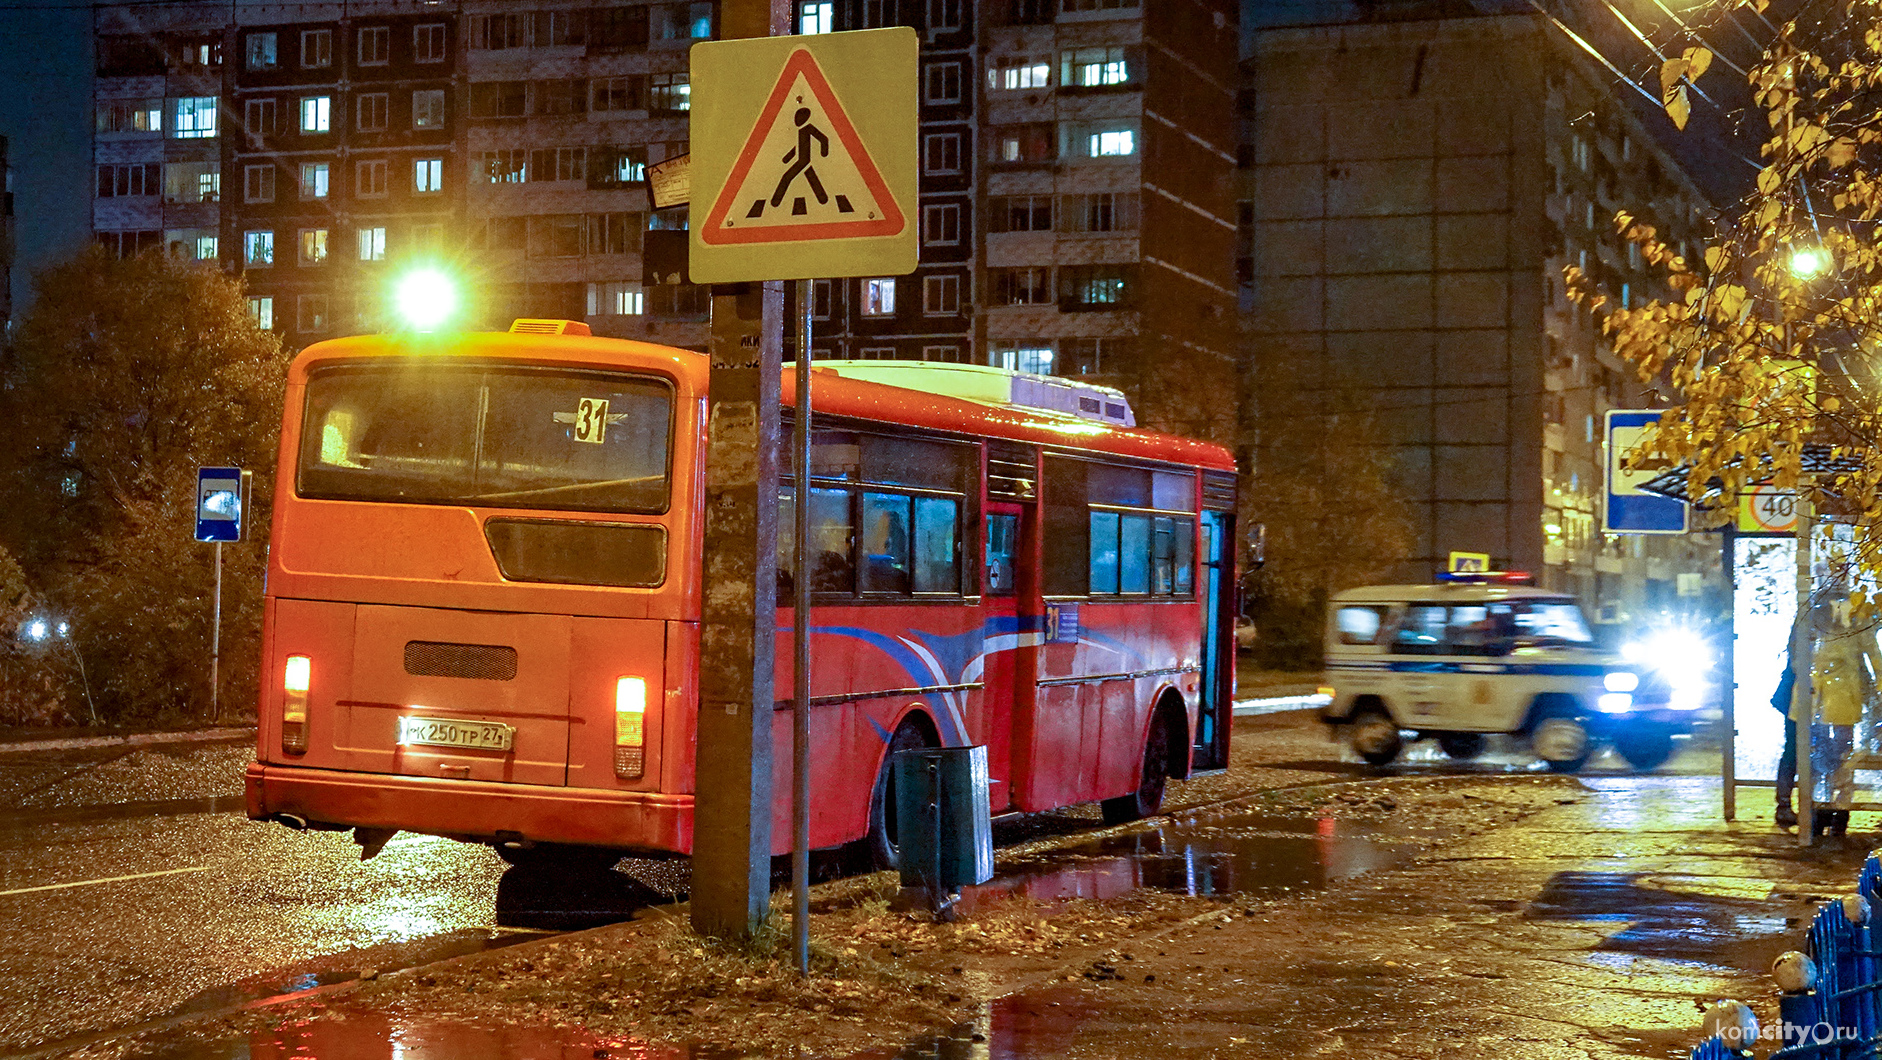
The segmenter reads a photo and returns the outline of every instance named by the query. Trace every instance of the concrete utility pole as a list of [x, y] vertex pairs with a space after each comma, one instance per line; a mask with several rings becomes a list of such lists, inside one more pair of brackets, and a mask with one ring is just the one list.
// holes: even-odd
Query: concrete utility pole
[[[782, 281], [715, 286], [712, 300], [703, 587], [700, 659], [700, 701], [697, 727], [691, 921], [698, 933], [721, 938], [749, 937], [761, 927], [769, 910], [772, 795], [778, 469], [776, 449], [785, 304]], [[786, 35], [791, 29], [789, 0], [723, 0], [720, 6], [720, 39]]]

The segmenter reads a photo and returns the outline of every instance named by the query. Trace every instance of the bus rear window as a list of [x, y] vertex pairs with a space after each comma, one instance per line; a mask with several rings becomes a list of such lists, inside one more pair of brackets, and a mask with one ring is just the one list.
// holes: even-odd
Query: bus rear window
[[667, 508], [672, 393], [662, 381], [618, 374], [508, 368], [488, 369], [404, 364], [327, 370], [314, 376], [308, 385], [298, 464], [298, 494], [311, 498], [535, 509], [654, 513]]

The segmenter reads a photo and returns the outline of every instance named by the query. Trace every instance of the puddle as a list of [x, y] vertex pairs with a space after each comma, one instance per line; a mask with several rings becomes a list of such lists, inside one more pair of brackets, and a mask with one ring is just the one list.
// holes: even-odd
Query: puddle
[[277, 1029], [263, 1028], [239, 1038], [199, 1042], [183, 1031], [124, 1056], [144, 1060], [458, 1060], [707, 1060], [737, 1055], [694, 1048], [655, 1045], [634, 1040], [593, 1037], [569, 1027], [525, 1026], [485, 1027], [447, 1020], [392, 1018], [378, 1013], [341, 1011], [341, 1015], [315, 1020], [291, 1022]]
[[1614, 929], [1595, 947], [1597, 963], [1613, 964], [1617, 954], [1732, 969], [1765, 966], [1779, 952], [1796, 947], [1798, 932], [1793, 917], [1809, 915], [1809, 906], [1758, 895], [1757, 880], [1735, 885], [1711, 879], [1638, 873], [1562, 872], [1552, 877], [1523, 914], [1526, 919], [1611, 924]]
[[1420, 839], [1436, 838], [1443, 833], [1415, 831], [1393, 823], [1329, 817], [1305, 817], [1252, 813], [1202, 822], [1174, 822], [1146, 831], [1114, 836], [1054, 851], [980, 886], [963, 889], [961, 904], [963, 913], [994, 897], [1017, 896], [1047, 902], [1076, 898], [1116, 898], [1142, 887], [1190, 895], [1275, 895], [1323, 888], [1334, 882], [1399, 864], [1418, 850]]

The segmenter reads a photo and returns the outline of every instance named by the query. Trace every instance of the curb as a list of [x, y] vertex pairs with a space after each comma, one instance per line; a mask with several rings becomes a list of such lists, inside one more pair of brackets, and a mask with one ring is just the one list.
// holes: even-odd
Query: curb
[[186, 743], [229, 741], [240, 739], [253, 739], [256, 731], [255, 726], [239, 726], [207, 729], [62, 738], [13, 742], [0, 742], [0, 754], [98, 747], [123, 746], [130, 747]]

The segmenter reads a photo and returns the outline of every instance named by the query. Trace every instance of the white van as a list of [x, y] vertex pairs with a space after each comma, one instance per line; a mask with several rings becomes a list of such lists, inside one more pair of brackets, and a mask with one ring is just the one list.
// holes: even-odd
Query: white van
[[1331, 701], [1322, 714], [1324, 721], [1349, 729], [1355, 751], [1372, 764], [1383, 765], [1397, 758], [1406, 739], [1434, 738], [1450, 757], [1467, 760], [1482, 752], [1485, 734], [1506, 733], [1525, 738], [1536, 755], [1558, 772], [1578, 770], [1605, 739], [1636, 768], [1653, 768], [1670, 756], [1674, 737], [1689, 729], [1690, 711], [1671, 709], [1667, 687], [1651, 670], [1598, 650], [1575, 598], [1526, 586], [1527, 574], [1442, 575], [1438, 584], [1364, 587], [1338, 594], [1330, 602], [1324, 651]]

